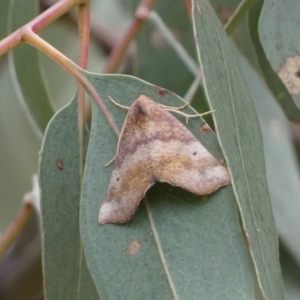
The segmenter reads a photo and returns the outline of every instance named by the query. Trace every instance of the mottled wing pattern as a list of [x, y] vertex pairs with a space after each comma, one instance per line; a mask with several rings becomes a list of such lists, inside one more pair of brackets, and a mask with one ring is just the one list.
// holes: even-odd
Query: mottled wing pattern
[[145, 96], [140, 96], [131, 106], [123, 126], [118, 145], [117, 153], [106, 197], [100, 209], [99, 218], [100, 224], [109, 223], [122, 223], [127, 221], [132, 217], [145, 193], [157, 181], [163, 181], [200, 195], [208, 194], [216, 190], [220, 187], [230, 183], [230, 177], [226, 168], [194, 137], [190, 131], [164, 108]]

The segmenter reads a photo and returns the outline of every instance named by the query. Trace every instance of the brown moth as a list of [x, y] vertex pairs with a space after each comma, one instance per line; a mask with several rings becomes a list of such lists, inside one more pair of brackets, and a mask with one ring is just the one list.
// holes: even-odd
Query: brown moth
[[129, 110], [120, 135], [113, 169], [107, 193], [99, 212], [99, 223], [123, 223], [131, 219], [147, 190], [157, 181], [166, 182], [174, 186], [178, 186], [195, 194], [200, 195], [210, 194], [222, 186], [230, 184], [230, 176], [227, 170], [197, 139], [188, 129], [161, 105], [142, 94], [131, 106]]

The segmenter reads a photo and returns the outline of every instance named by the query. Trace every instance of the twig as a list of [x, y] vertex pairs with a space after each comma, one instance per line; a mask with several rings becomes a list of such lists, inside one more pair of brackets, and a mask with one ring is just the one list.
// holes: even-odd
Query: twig
[[111, 127], [118, 135], [119, 131], [116, 125], [112, 119], [109, 113], [95, 89], [80, 71], [78, 67], [69, 59], [37, 35], [36, 33], [48, 25], [74, 6], [77, 5], [82, 5], [89, 4], [91, 0], [83, 0], [79, 1], [69, 0], [61, 0], [52, 6], [46, 11], [22, 27], [11, 34], [0, 42], [0, 55], [22, 43], [27, 42], [34, 46], [45, 53], [64, 68], [77, 79], [80, 84], [91, 94], [99, 106]]
[[119, 131], [111, 116], [94, 87], [81, 72], [79, 67], [59, 51], [30, 30], [29, 28], [23, 28], [19, 30], [22, 32], [22, 36], [24, 40], [36, 47], [40, 50], [46, 54], [65, 69], [74, 77], [78, 80], [78, 81], [92, 96], [95, 100], [108, 122], [112, 129], [117, 133], [118, 135]]
[[[59, 1], [41, 14], [28, 23], [21, 28], [29, 28], [35, 33], [37, 33], [47, 26], [52, 23], [62, 15], [73, 7], [79, 4], [78, 1], [70, 0], [63, 0]], [[18, 29], [12, 33], [4, 39], [0, 41], [0, 56], [20, 44], [24, 43], [20, 30]]]
[[200, 73], [198, 77], [196, 77], [186, 93], [183, 98], [187, 103], [191, 103], [191, 102], [199, 87], [201, 83], [202, 79], [202, 73]]
[[[102, 50], [108, 55], [109, 55], [113, 47], [116, 43], [118, 39], [119, 34], [118, 36], [117, 32], [108, 27], [107, 28], [104, 24], [99, 25], [91, 20], [90, 27], [90, 38], [94, 40], [95, 42], [101, 46], [101, 50]], [[77, 27], [78, 23], [78, 19], [76, 13], [75, 15], [74, 11], [70, 11], [66, 13], [61, 17], [62, 21], [69, 24], [73, 27]], [[40, 1], [41, 9], [44, 10], [48, 9], [52, 4], [53, 6], [53, 1], [41, 0]], [[131, 55], [133, 55], [132, 52]]]
[[[90, 3], [83, 4], [85, 5], [78, 6], [78, 26], [80, 42], [80, 48], [79, 67], [86, 70], [88, 63], [89, 46], [90, 36]], [[83, 174], [83, 167], [84, 169], [83, 162], [83, 138], [85, 123], [85, 90], [83, 86], [79, 84], [78, 103], [78, 119], [79, 141], [79, 156], [80, 178], [80, 185], [82, 180]]]
[[186, 66], [189, 71], [196, 77], [202, 76], [201, 75], [201, 73], [197, 63], [194, 60], [189, 54], [186, 50], [177, 40], [169, 29], [161, 19], [159, 15], [154, 11], [151, 11], [148, 18], [158, 29], [159, 32], [183, 62]]
[[[28, 201], [24, 201], [24, 203], [15, 219], [9, 226], [4, 233], [0, 238], [0, 259], [2, 258], [21, 231], [34, 212], [34, 208], [33, 204]], [[28, 194], [25, 195], [28, 196]]]
[[231, 35], [235, 27], [238, 26], [238, 25], [245, 16], [246, 14], [255, 3], [258, 0], [243, 0], [238, 6], [227, 22], [224, 27], [228, 35]]
[[126, 51], [129, 45], [134, 39], [142, 26], [147, 20], [149, 13], [155, 4], [157, 0], [142, 0], [139, 5], [137, 9], [134, 17], [126, 31], [118, 43], [114, 47], [103, 70], [103, 73], [113, 73], [117, 72], [117, 71], [120, 66], [123, 59], [126, 54]]

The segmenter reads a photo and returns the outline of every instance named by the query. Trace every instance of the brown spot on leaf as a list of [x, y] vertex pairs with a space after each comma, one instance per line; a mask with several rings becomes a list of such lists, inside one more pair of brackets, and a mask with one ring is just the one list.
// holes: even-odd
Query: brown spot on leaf
[[248, 247], [251, 247], [252, 243], [251, 244], [251, 240], [248, 234], [246, 232], [245, 236], [245, 240]]
[[156, 94], [161, 95], [159, 96], [163, 96], [167, 94], [168, 94], [169, 91], [165, 89], [160, 87], [156, 87], [155, 90], [156, 88]]
[[227, 22], [230, 18], [231, 16], [234, 12], [235, 11], [233, 7], [229, 6], [222, 6], [218, 8], [218, 14], [220, 18], [222, 23], [227, 23]]
[[210, 127], [207, 123], [203, 123], [200, 127], [200, 132], [204, 133], [208, 133], [211, 132], [211, 128]]
[[63, 161], [61, 159], [57, 159], [56, 164], [57, 167], [60, 171], [64, 169]]
[[297, 55], [293, 57], [288, 57], [285, 62], [285, 63], [277, 73], [280, 78], [292, 96], [300, 94], [300, 55]]
[[128, 246], [126, 250], [126, 253], [132, 256], [136, 255], [142, 248], [142, 245], [140, 241], [136, 239], [134, 240], [132, 240], [130, 244]]

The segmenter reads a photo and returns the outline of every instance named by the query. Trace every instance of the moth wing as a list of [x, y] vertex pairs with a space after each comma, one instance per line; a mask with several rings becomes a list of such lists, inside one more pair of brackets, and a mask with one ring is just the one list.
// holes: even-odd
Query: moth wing
[[[158, 138], [154, 139], [149, 150], [149, 154], [151, 158], [153, 173], [157, 180], [169, 183], [187, 190], [199, 195], [203, 195], [211, 193], [221, 187], [230, 183], [230, 176], [227, 170], [197, 139], [190, 131], [169, 112], [165, 111], [159, 121], [158, 119], [150, 121], [149, 123], [158, 126], [163, 129], [159, 133]], [[156, 113], [157, 117], [160, 114]]]
[[147, 137], [144, 130], [148, 120], [144, 120], [147, 115], [147, 111], [144, 111], [143, 107], [137, 99], [132, 105], [128, 113], [121, 132], [118, 147], [117, 153], [107, 193], [105, 198], [101, 206], [99, 214], [99, 224], [112, 223], [123, 223], [131, 219], [145, 193], [154, 183], [149, 154], [147, 141]]
[[148, 171], [147, 166], [142, 164], [139, 164], [143, 171], [136, 173], [134, 169], [136, 167], [128, 168], [115, 169], [113, 170], [110, 182], [106, 196], [101, 206], [99, 214], [99, 224], [112, 223], [123, 223], [131, 219], [146, 192], [154, 183], [152, 174]]
[[[181, 143], [177, 140], [169, 141], [167, 146], [162, 142], [157, 141], [152, 153], [152, 160], [154, 163], [153, 170], [154, 174], [158, 181], [167, 182], [172, 185], [181, 187], [195, 194], [202, 195], [209, 194], [216, 191], [219, 187], [230, 184], [230, 177], [226, 168], [214, 157], [210, 153], [200, 142], [196, 140], [188, 144]], [[162, 148], [164, 148], [165, 152], [164, 156], [157, 155]]]

